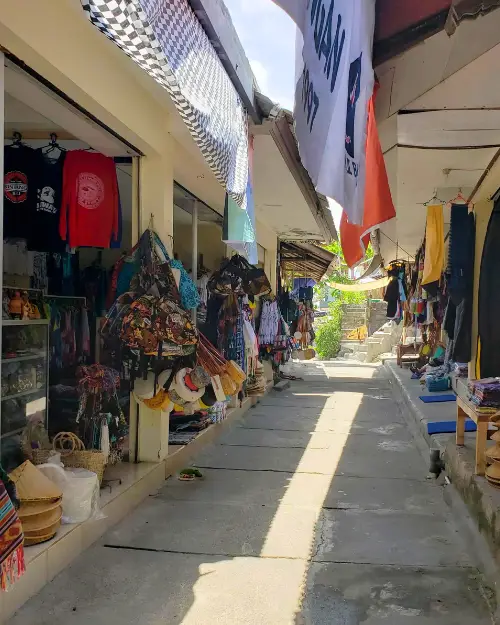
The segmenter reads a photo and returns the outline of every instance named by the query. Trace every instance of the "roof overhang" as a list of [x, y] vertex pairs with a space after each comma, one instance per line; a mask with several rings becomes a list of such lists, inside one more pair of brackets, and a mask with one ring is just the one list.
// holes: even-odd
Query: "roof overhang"
[[336, 256], [330, 252], [312, 243], [286, 241], [281, 243], [280, 248], [280, 263], [282, 270], [292, 274], [296, 277], [305, 277], [313, 279], [319, 282], [334, 267], [336, 260]]
[[382, 63], [403, 53], [432, 36], [445, 30], [448, 35], [452, 35], [461, 21], [465, 19], [472, 19], [485, 14], [500, 6], [500, 0], [377, 0], [376, 11], [376, 27], [374, 43], [374, 65], [378, 66]]
[[[500, 89], [491, 78], [500, 72], [500, 12], [495, 12], [488, 16], [462, 25], [452, 39], [466, 37], [476, 30], [480, 47], [486, 46], [487, 50], [408, 103], [407, 98], [413, 87], [418, 94], [426, 84], [420, 76], [412, 76], [413, 84], [402, 74], [397, 73], [393, 86], [394, 101], [405, 102], [405, 106], [380, 123], [379, 130], [396, 211], [396, 219], [381, 226], [380, 246], [385, 262], [414, 255], [424, 236], [426, 216], [426, 204], [435, 194], [445, 205], [445, 224], [449, 223], [450, 212], [447, 203], [457, 197], [458, 193], [477, 202], [490, 197], [500, 185]], [[420, 67], [430, 67], [433, 48], [432, 40], [407, 54], [410, 58], [420, 49]], [[401, 68], [409, 63], [403, 57]]]
[[400, 54], [422, 41], [444, 29], [451, 4], [451, 0], [411, 0], [377, 0], [376, 11], [376, 26], [374, 44], [374, 65], [377, 66], [383, 62]]
[[262, 125], [253, 127], [254, 141], [254, 185], [256, 214], [258, 218], [276, 232], [280, 239], [287, 240], [329, 242], [338, 238], [327, 198], [317, 193], [309, 175], [303, 166], [299, 154], [297, 142], [293, 130], [293, 118], [290, 113], [279, 109], [269, 100], [259, 94], [257, 100], [260, 108], [267, 118]]

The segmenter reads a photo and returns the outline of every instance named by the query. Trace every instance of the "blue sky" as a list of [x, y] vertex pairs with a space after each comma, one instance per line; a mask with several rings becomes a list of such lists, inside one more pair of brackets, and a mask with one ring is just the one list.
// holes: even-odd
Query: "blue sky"
[[[271, 0], [224, 0], [232, 18], [235, 27], [260, 88], [263, 93], [284, 108], [293, 111], [295, 84], [295, 48], [296, 26], [289, 16]], [[335, 223], [339, 226], [342, 209], [335, 201], [329, 200], [331, 209]]]
[[251, 65], [261, 91], [284, 108], [293, 110], [295, 84], [295, 37], [296, 27], [290, 17], [271, 0], [224, 0]]

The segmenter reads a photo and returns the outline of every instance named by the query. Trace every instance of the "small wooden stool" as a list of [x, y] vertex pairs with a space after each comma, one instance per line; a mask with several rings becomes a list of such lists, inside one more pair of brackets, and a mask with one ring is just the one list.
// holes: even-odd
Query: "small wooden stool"
[[465, 442], [465, 421], [466, 417], [470, 417], [477, 425], [476, 440], [476, 458], [475, 471], [476, 475], [485, 476], [486, 462], [485, 455], [488, 431], [491, 415], [478, 413], [473, 405], [457, 396], [457, 414], [456, 437], [456, 442], [457, 446], [464, 446]]
[[418, 362], [420, 356], [419, 351], [422, 345], [419, 343], [415, 344], [411, 344], [405, 345], [400, 343], [397, 347], [397, 365], [402, 368], [404, 359], [407, 362]]

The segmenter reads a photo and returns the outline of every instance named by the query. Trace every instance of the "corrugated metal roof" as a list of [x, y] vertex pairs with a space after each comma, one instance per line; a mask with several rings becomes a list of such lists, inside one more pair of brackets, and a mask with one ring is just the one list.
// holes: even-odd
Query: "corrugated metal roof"
[[335, 263], [336, 256], [330, 252], [320, 247], [313, 243], [287, 241], [280, 244], [280, 263], [283, 270], [290, 273], [293, 273], [295, 277], [307, 277], [315, 280], [319, 282]]

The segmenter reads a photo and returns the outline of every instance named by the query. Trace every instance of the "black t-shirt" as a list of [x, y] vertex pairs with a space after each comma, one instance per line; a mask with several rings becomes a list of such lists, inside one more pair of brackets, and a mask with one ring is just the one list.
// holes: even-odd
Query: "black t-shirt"
[[42, 149], [37, 149], [35, 155], [36, 204], [33, 212], [32, 223], [28, 240], [28, 249], [42, 252], [53, 252], [62, 253], [66, 248], [66, 244], [61, 238], [59, 232], [59, 223], [62, 197], [63, 175], [63, 169], [66, 152], [61, 151], [57, 159], [50, 159], [44, 154]]
[[4, 238], [28, 238], [31, 231], [31, 223], [36, 201], [36, 186], [35, 179], [36, 171], [34, 163], [35, 159], [35, 151], [28, 146], [20, 145], [16, 147], [10, 146], [4, 147]]

